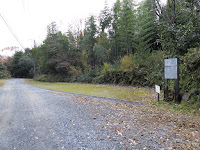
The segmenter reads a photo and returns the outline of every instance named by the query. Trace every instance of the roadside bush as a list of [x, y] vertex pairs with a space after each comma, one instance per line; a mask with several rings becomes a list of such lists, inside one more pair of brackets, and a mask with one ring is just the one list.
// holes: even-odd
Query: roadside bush
[[111, 66], [109, 63], [104, 63], [103, 67], [101, 71], [101, 74], [106, 74], [106, 72], [108, 72], [110, 70]]
[[156, 84], [163, 86], [163, 82], [164, 70], [163, 65], [164, 54], [161, 52], [156, 52], [149, 55], [147, 55], [146, 58], [141, 60], [140, 56], [136, 54], [137, 55], [131, 56], [124, 56], [121, 60], [120, 65], [117, 65], [117, 68], [115, 64], [111, 65], [111, 64], [104, 63], [100, 76], [96, 78], [97, 83], [101, 83], [120, 84], [126, 85], [141, 86], [153, 86]]
[[51, 74], [45, 74], [41, 75], [37, 75], [35, 78], [35, 80], [45, 82], [66, 82], [68, 80], [67, 76], [63, 75], [55, 74], [57, 75]]
[[37, 75], [35, 78], [36, 81], [49, 82], [48, 79], [48, 75], [44, 74], [42, 75]]
[[188, 93], [190, 97], [190, 103], [198, 103], [200, 106], [200, 48], [193, 48], [188, 50], [188, 54], [187, 52], [183, 57], [181, 57], [180, 76], [180, 85], [182, 92]]
[[4, 70], [5, 71], [0, 71], [0, 79], [3, 79], [10, 78], [10, 75], [8, 71]]
[[122, 58], [121, 59], [121, 64], [120, 69], [123, 71], [127, 71], [133, 69], [131, 68], [136, 68], [137, 64], [136, 55], [132, 56], [134, 55], [128, 55], [130, 56], [125, 56]]
[[148, 56], [146, 60], [145, 58], [142, 63], [144, 64], [141, 66], [144, 66], [143, 71], [145, 75], [145, 79], [147, 81], [142, 84], [145, 86], [149, 86], [151, 87], [155, 85], [156, 84], [161, 86], [162, 88], [164, 84], [164, 53], [161, 51], [157, 51], [159, 52], [155, 52]]
[[21, 77], [19, 78], [33, 77], [30, 75], [34, 75], [29, 73], [32, 73], [30, 72], [33, 68], [33, 63], [32, 59], [25, 54], [26, 53], [20, 52], [16, 52], [12, 58], [7, 62], [7, 69], [13, 77]]
[[[78, 68], [72, 67], [71, 66], [69, 74], [65, 75], [52, 75], [52, 74], [37, 76], [36, 79], [37, 80], [45, 82], [82, 82], [86, 83], [115, 84], [127, 85], [138, 86], [145, 86], [152, 87], [156, 84], [161, 86], [161, 89], [164, 85], [164, 57], [165, 53], [161, 51], [157, 51], [145, 56], [140, 56], [136, 54], [133, 56], [126, 56], [121, 59], [121, 61], [116, 62], [112, 64], [105, 63], [101, 69], [95, 68], [97, 69], [87, 69], [83, 72], [84, 71]], [[189, 50], [185, 55], [180, 58], [180, 88], [181, 93], [188, 93], [190, 97], [189, 104], [200, 104], [200, 48], [194, 48]], [[169, 82], [170, 86], [169, 90], [173, 90], [173, 82]]]
[[78, 77], [76, 81], [78, 82], [89, 83], [96, 83], [95, 78], [99, 76], [99, 70], [97, 69], [90, 69], [88, 72], [84, 73], [83, 73]]

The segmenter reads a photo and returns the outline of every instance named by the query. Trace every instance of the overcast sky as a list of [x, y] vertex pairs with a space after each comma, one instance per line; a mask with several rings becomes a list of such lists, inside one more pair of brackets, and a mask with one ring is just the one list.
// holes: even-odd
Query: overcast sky
[[[71, 23], [75, 20], [88, 18], [90, 14], [98, 15], [103, 8], [105, 4], [105, 0], [0, 0], [0, 13], [6, 21], [23, 46], [25, 47], [33, 48], [34, 39], [37, 44], [41, 44], [41, 42], [45, 39], [47, 30], [47, 25], [49, 25], [52, 21], [56, 21], [60, 30], [67, 32], [70, 23]], [[7, 55], [9, 54], [4, 51], [3, 54], [1, 50], [7, 47], [16, 46], [22, 48], [18, 43], [14, 37], [10, 32], [3, 20], [0, 18], [0, 54]], [[107, 0], [109, 7], [111, 8], [116, 0]], [[13, 53], [9, 53], [10, 56]], [[140, 1], [142, 0], [135, 0]]]

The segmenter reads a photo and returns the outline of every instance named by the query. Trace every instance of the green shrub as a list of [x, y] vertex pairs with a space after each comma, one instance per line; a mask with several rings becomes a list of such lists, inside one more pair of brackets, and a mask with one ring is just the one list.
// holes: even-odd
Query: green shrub
[[102, 74], [107, 74], [105, 73], [109, 71], [111, 66], [110, 65], [109, 63], [104, 63], [101, 73]]
[[3, 79], [10, 78], [10, 75], [8, 71], [5, 70], [3, 71], [4, 70], [0, 71], [0, 79]]
[[153, 86], [156, 84], [163, 85], [164, 67], [163, 69], [164, 55], [162, 52], [156, 52], [149, 55], [147, 55], [145, 59], [136, 54], [133, 56], [125, 56], [122, 58], [120, 63], [113, 64], [113, 65], [106, 63], [105, 62], [100, 75], [100, 76], [96, 78], [97, 83], [104, 83], [121, 84], [125, 85], [142, 86]]
[[123, 56], [125, 57], [121, 58], [121, 65], [120, 69], [123, 71], [127, 71], [133, 69], [131, 68], [136, 68], [137, 64], [136, 58], [136, 54], [135, 56], [131, 55], [127, 56]]
[[48, 82], [48, 75], [44, 74], [42, 75], [37, 75], [35, 78], [35, 80], [44, 82]]
[[81, 69], [80, 68], [76, 68], [72, 66], [70, 66], [70, 71], [69, 72], [70, 76], [76, 77], [77, 78], [81, 73]]
[[95, 78], [99, 76], [99, 70], [97, 69], [91, 69], [87, 72], [83, 73], [77, 78], [77, 82], [90, 83], [96, 83], [96, 82]]
[[187, 52], [183, 57], [180, 58], [181, 62], [180, 69], [180, 83], [181, 91], [184, 93], [188, 93], [190, 97], [190, 103], [198, 103], [196, 104], [200, 105], [200, 48], [193, 48], [188, 50], [188, 54]]
[[68, 80], [67, 76], [63, 75], [55, 74], [57, 75], [51, 74], [45, 74], [41, 75], [37, 75], [35, 78], [35, 80], [45, 82], [66, 82]]
[[146, 60], [143, 60], [143, 64], [144, 68], [143, 73], [144, 71], [146, 81], [145, 86], [151, 86], [151, 87], [155, 85], [155, 84], [159, 85], [163, 87], [164, 83], [163, 80], [164, 82], [164, 53], [162, 51], [159, 51], [155, 52], [148, 56]]

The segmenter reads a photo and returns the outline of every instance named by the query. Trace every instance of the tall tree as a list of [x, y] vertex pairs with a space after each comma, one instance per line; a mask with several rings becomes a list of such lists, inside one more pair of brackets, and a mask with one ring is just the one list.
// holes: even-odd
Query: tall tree
[[107, 37], [107, 33], [101, 33], [100, 36], [97, 37], [97, 41], [94, 46], [93, 49], [94, 54], [95, 58], [95, 64], [99, 66], [103, 65], [104, 62], [108, 62], [109, 57], [110, 53], [110, 46], [109, 39]]
[[101, 33], [104, 33], [104, 30], [110, 27], [112, 18], [111, 15], [111, 13], [107, 3], [107, 1], [105, 1], [105, 5], [104, 9], [100, 12], [100, 16], [99, 17], [100, 23]]
[[161, 40], [162, 48], [166, 51], [168, 55], [174, 55], [172, 56], [179, 55], [183, 55], [188, 52], [186, 51], [190, 48], [198, 46], [199, 37], [199, 20], [196, 14], [193, 10], [197, 8], [197, 7], [193, 5], [196, 0], [192, 1], [184, 0], [175, 0], [171, 1], [169, 0], [167, 4], [163, 9], [159, 22], [160, 22]]
[[135, 14], [134, 4], [132, 0], [123, 0], [122, 3], [122, 8], [121, 10], [119, 22], [120, 26], [119, 30], [120, 36], [121, 52], [120, 56], [132, 54], [135, 52], [134, 44], [135, 46], [135, 38], [134, 40], [135, 34], [135, 22], [136, 24], [135, 17], [136, 19]]
[[137, 37], [136, 41], [137, 41], [136, 49], [137, 47], [137, 52], [141, 54], [149, 53], [154, 50], [158, 48], [157, 39], [158, 39], [157, 24], [157, 18], [155, 10], [156, 6], [156, 5], [154, 2], [154, 0], [148, 0], [141, 2], [137, 10], [137, 24], [136, 29]]
[[57, 27], [55, 23], [53, 23], [49, 25], [47, 29], [47, 36], [42, 45], [35, 50], [37, 52], [37, 56], [36, 59], [39, 59], [43, 72], [44, 73], [49, 73], [53, 74], [58, 73], [63, 69], [58, 69], [60, 68], [60, 64], [63, 63], [64, 59], [64, 54], [68, 52], [70, 44], [69, 43], [69, 38], [57, 30]]
[[112, 30], [109, 31], [111, 39], [111, 46], [112, 52], [111, 50], [112, 59], [116, 60], [120, 56], [119, 52], [121, 48], [120, 45], [120, 20], [121, 8], [121, 4], [120, 0], [117, 0], [115, 4], [114, 3], [113, 12], [113, 17], [112, 26]]
[[96, 41], [97, 28], [96, 27], [96, 21], [94, 16], [90, 16], [90, 17], [86, 22], [86, 26], [84, 32], [84, 37], [82, 41], [82, 46], [83, 48], [86, 52], [88, 56], [88, 62], [93, 68], [95, 65], [95, 59], [93, 51], [93, 47]]
[[76, 48], [80, 48], [80, 44], [83, 36], [83, 23], [82, 19], [76, 19], [72, 21], [71, 25], [69, 25], [69, 31], [67, 32], [71, 32], [71, 33], [73, 36], [75, 42]]
[[187, 46], [188, 44], [188, 48], [200, 47], [200, 41], [199, 43], [200, 39], [200, 1], [198, 0], [186, 0], [186, 7], [185, 11], [188, 11], [189, 9], [189, 17], [193, 27], [194, 27], [194, 29], [192, 35], [191, 35], [187, 37], [188, 41]]
[[53, 33], [49, 34], [52, 36], [47, 36], [42, 45], [33, 49], [36, 53], [36, 57], [37, 63], [38, 61], [40, 65], [38, 70], [41, 66], [42, 74], [51, 74], [56, 75], [54, 74], [63, 75], [70, 75], [70, 71], [79, 67], [82, 66], [82, 54], [80, 50], [76, 46], [76, 42], [74, 38], [74, 35], [69, 31], [66, 35], [61, 33], [60, 31], [59, 31], [54, 34]]
[[31, 70], [33, 69], [33, 63], [30, 57], [26, 56], [25, 53], [24, 53], [20, 51], [21, 52], [16, 52], [9, 62], [8, 61], [7, 67], [8, 65], [8, 69], [13, 77], [32, 77], [33, 74], [31, 74]]

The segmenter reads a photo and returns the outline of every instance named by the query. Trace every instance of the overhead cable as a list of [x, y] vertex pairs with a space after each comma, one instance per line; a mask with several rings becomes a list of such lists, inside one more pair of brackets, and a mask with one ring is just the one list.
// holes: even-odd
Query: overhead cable
[[18, 38], [11, 29], [10, 27], [4, 18], [1, 14], [0, 12], [0, 15], [2, 19], [12, 34], [22, 48], [24, 51], [25, 49], [23, 45], [22, 45]]

